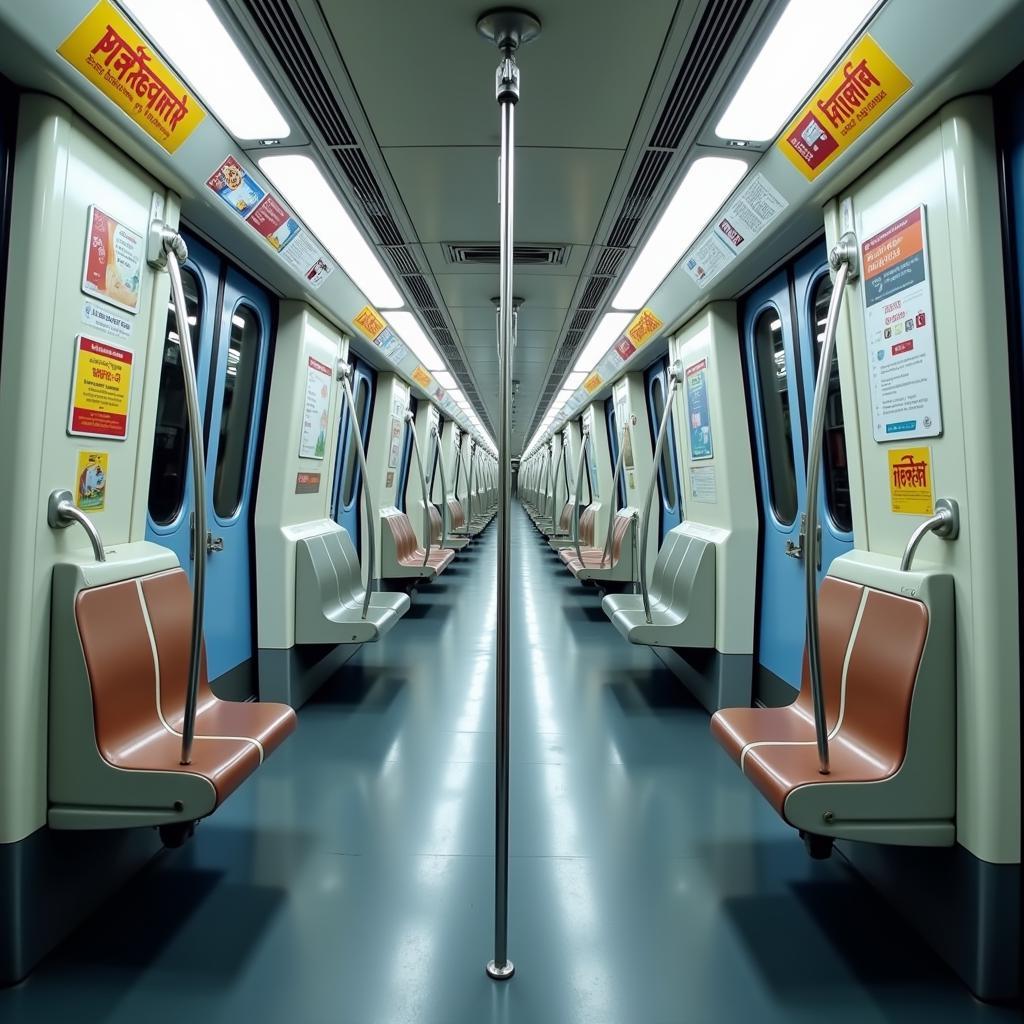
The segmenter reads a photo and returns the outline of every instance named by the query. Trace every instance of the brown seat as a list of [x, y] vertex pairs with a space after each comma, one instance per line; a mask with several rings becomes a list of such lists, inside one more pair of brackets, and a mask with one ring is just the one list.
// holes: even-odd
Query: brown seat
[[806, 654], [800, 691], [793, 704], [779, 709], [743, 708], [719, 710], [711, 720], [712, 733], [781, 816], [798, 827], [787, 813], [787, 801], [798, 790], [809, 785], [851, 782], [878, 783], [895, 776], [906, 756], [911, 706], [929, 625], [928, 607], [920, 601], [828, 576], [822, 584], [819, 599], [822, 681], [829, 738], [830, 774], [820, 774]]
[[434, 570], [434, 575], [439, 575], [447, 568], [455, 556], [454, 549], [431, 547], [429, 554], [419, 545], [409, 516], [393, 508], [382, 517], [389, 529], [395, 545], [395, 553], [398, 564], [412, 570], [426, 568]]
[[[593, 545], [593, 523], [590, 528], [591, 542], [589, 546], [581, 546], [579, 558], [573, 546], [559, 550], [559, 557], [571, 572], [577, 576], [582, 569], [607, 567], [614, 568], [618, 563], [621, 556], [622, 545], [634, 516], [632, 510], [620, 510], [616, 513], [612, 535], [612, 542], [607, 560], [603, 560], [604, 548]], [[581, 538], [583, 517], [581, 515]]]
[[75, 615], [91, 689], [96, 746], [101, 756], [110, 766], [130, 772], [177, 773], [205, 778], [216, 792], [212, 810], [227, 798], [296, 727], [295, 712], [286, 705], [266, 703], [236, 703], [219, 700], [208, 686], [204, 650], [199, 682], [194, 746], [190, 765], [180, 765], [182, 727], [187, 686], [192, 610], [191, 590], [184, 572], [179, 568], [159, 574], [82, 590], [75, 600]]
[[[580, 513], [579, 522], [579, 536], [581, 551], [593, 549], [596, 513], [594, 506], [589, 506]], [[557, 552], [564, 564], [569, 556], [575, 557], [575, 545], [560, 547]]]

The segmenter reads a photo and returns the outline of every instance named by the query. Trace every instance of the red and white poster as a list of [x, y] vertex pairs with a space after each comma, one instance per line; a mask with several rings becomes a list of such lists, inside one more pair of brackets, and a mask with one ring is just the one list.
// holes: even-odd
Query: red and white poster
[[144, 258], [144, 237], [122, 224], [96, 207], [92, 205], [89, 210], [82, 289], [85, 293], [99, 298], [131, 313], [137, 313]]
[[80, 334], [75, 341], [71, 402], [67, 431], [69, 435], [109, 438], [123, 440], [127, 436], [133, 354], [130, 350]]

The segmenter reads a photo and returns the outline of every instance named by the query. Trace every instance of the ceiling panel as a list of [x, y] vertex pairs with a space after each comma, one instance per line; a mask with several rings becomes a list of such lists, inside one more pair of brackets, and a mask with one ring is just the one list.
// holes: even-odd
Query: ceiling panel
[[[542, 273], [516, 273], [514, 281], [515, 294], [523, 297], [528, 306], [537, 305], [541, 307], [567, 309], [576, 286], [576, 278]], [[477, 275], [444, 274], [435, 276], [443, 297], [449, 306], [475, 306], [493, 313], [491, 301], [498, 280], [490, 281]]]
[[[498, 143], [498, 109], [493, 95], [497, 49], [476, 35], [475, 22], [486, 5], [476, 0], [446, 0], [441, 4], [418, 0], [333, 0], [319, 4], [381, 146], [460, 146]], [[621, 147], [631, 131], [675, 7], [675, 0], [649, 0], [629, 6], [628, 17], [620, 0], [557, 0], [539, 11], [544, 31], [522, 53], [522, 97], [516, 139], [520, 146]]]

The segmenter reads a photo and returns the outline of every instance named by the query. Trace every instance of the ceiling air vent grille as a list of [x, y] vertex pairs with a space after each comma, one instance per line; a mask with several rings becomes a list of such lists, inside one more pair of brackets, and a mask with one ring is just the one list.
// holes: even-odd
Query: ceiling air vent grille
[[663, 188], [665, 177], [686, 139], [693, 117], [755, 0], [711, 0], [706, 5], [679, 64], [679, 70], [658, 114], [654, 128], [638, 161], [608, 234], [606, 244], [583, 288], [579, 302], [566, 321], [569, 325], [552, 366], [551, 376], [537, 407], [530, 432], [535, 431], [551, 399], [583, 340], [579, 327], [582, 311], [595, 311], [624, 264], [638, 233], [644, 229]]
[[[500, 261], [500, 249], [497, 243], [465, 243], [443, 242], [442, 247], [446, 262], [455, 265], [498, 265]], [[566, 262], [572, 246], [566, 245], [532, 244], [516, 244], [513, 249], [513, 260], [515, 265], [542, 266], [563, 266]]]

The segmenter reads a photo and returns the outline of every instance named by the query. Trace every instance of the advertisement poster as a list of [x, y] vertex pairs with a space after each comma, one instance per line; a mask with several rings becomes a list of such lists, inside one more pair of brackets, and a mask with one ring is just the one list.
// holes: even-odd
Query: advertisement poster
[[155, 54], [152, 46], [109, 0], [100, 0], [58, 48], [59, 55], [169, 153], [173, 153], [203, 120], [205, 113], [194, 97], [188, 94], [186, 87]]
[[431, 375], [421, 366], [417, 366], [412, 373], [412, 378], [420, 387], [424, 389], [428, 388], [432, 380]]
[[267, 194], [258, 204], [248, 217], [248, 224], [266, 239], [267, 243], [278, 252], [282, 252], [300, 231], [300, 225], [288, 212], [274, 196]]
[[83, 271], [82, 292], [99, 298], [131, 313], [137, 313], [144, 258], [144, 241], [143, 236], [120, 223], [94, 206], [90, 206], [86, 240], [85, 262]]
[[[864, 35], [849, 51], [818, 92], [790, 124], [779, 139], [778, 146], [794, 166], [809, 180], [813, 180], [911, 88], [912, 82], [881, 48], [870, 35]], [[770, 103], [773, 97], [765, 96], [765, 101]]]
[[314, 494], [319, 492], [321, 480], [321, 473], [315, 473], [299, 472], [296, 477], [295, 494]]
[[894, 513], [927, 516], [934, 515], [934, 505], [930, 447], [915, 447], [903, 449], [891, 449], [887, 450], [891, 509]]
[[323, 459], [325, 455], [331, 378], [331, 369], [311, 356], [308, 357], [305, 394], [299, 451], [299, 458]]
[[133, 353], [118, 346], [80, 335], [76, 339], [69, 418], [67, 431], [69, 435], [99, 437], [123, 440], [127, 435]]
[[402, 424], [402, 420], [395, 416], [391, 416], [391, 427], [388, 466], [389, 470], [397, 468], [401, 446]]
[[260, 203], [266, 194], [263, 188], [251, 178], [238, 161], [233, 156], [228, 156], [206, 182], [208, 188], [215, 193], [238, 215], [245, 219]]
[[686, 256], [684, 265], [687, 273], [701, 289], [705, 287], [737, 256], [735, 252], [718, 233], [712, 230], [701, 237], [694, 245]]
[[649, 308], [645, 308], [636, 315], [627, 328], [625, 334], [635, 348], [639, 348], [652, 338], [663, 325], [662, 320]]
[[353, 320], [354, 325], [370, 340], [374, 341], [386, 327], [386, 323], [379, 313], [371, 306], [364, 306], [356, 315]]
[[79, 509], [90, 512], [104, 511], [107, 480], [108, 452], [80, 451], [78, 457], [76, 480], [77, 484], [75, 502]]
[[283, 261], [304, 277], [310, 287], [318, 289], [322, 283], [333, 271], [334, 267], [307, 231], [301, 229], [289, 245], [279, 252]]
[[692, 460], [704, 460], [713, 458], [713, 444], [708, 391], [708, 363], [706, 357], [685, 369], [686, 397], [690, 444], [690, 455]]
[[862, 288], [865, 306], [865, 327], [872, 407], [873, 438], [877, 442], [941, 435], [942, 423], [924, 209], [923, 205], [889, 225], [862, 243]]
[[756, 172], [727, 205], [714, 230], [723, 242], [736, 254], [742, 252], [788, 205], [787, 201], [771, 184], [763, 174]]

